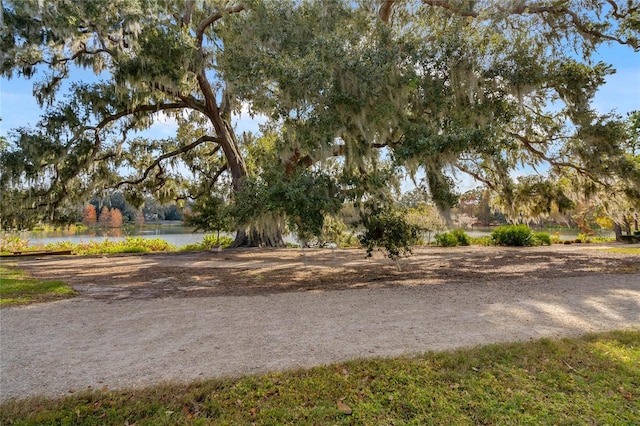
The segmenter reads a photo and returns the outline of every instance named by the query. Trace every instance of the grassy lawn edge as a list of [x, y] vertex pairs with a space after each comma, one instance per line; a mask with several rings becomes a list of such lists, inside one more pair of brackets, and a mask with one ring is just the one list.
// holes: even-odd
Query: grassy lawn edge
[[23, 305], [40, 302], [45, 302], [77, 296], [77, 292], [61, 281], [45, 281], [33, 279], [25, 275], [24, 271], [17, 269], [11, 264], [4, 264], [0, 266], [0, 307], [5, 307]]
[[189, 424], [511, 424], [639, 424], [640, 417], [640, 329], [586, 335], [582, 337], [488, 345], [475, 348], [441, 352], [430, 352], [419, 356], [351, 361], [313, 368], [233, 378], [209, 380], [182, 384], [166, 384], [140, 389], [116, 390], [103, 389], [76, 393], [60, 399], [33, 398], [7, 401], [0, 406], [0, 424], [131, 424], [142, 425]]

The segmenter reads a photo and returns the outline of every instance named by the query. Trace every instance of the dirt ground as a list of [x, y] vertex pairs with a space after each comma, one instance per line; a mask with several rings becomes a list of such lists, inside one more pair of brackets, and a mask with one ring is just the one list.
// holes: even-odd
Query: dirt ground
[[415, 249], [413, 255], [400, 261], [399, 266], [378, 252], [368, 260], [361, 249], [236, 249], [213, 253], [208, 252], [76, 257], [48, 257], [21, 260], [18, 265], [30, 275], [42, 279], [59, 279], [70, 285], [84, 297], [115, 300], [178, 297], [250, 296], [287, 292], [340, 290], [359, 288], [375, 288], [425, 285], [472, 281], [477, 283], [527, 278], [532, 280], [548, 278], [589, 276], [595, 273], [621, 273], [640, 272], [640, 247], [637, 256], [624, 255], [605, 251], [606, 246], [585, 245], [560, 246], [534, 248], [472, 247], [442, 248], [432, 247]]
[[180, 253], [84, 257], [66, 256], [17, 259], [10, 261], [37, 278], [63, 280], [79, 291], [79, 297], [60, 301], [0, 309], [0, 400], [39, 395], [57, 397], [87, 389], [114, 389], [143, 387], [167, 381], [180, 382], [313, 366], [352, 359], [402, 355], [508, 341], [567, 336], [618, 329], [640, 329], [640, 256], [603, 251], [602, 247], [573, 245], [529, 248], [471, 247], [445, 249], [432, 247], [417, 249], [412, 257], [402, 260], [400, 272], [394, 263], [380, 255], [366, 260], [362, 250], [230, 250], [219, 253]]

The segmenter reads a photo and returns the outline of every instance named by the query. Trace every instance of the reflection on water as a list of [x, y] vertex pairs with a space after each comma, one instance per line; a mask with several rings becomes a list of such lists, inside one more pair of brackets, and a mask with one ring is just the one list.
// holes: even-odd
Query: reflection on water
[[20, 233], [19, 236], [24, 239], [28, 239], [31, 245], [45, 245], [49, 243], [64, 241], [68, 241], [75, 244], [83, 243], [87, 243], [91, 241], [118, 240], [123, 240], [127, 237], [138, 236], [149, 239], [160, 238], [178, 247], [189, 244], [201, 242], [205, 234], [200, 232], [194, 232], [193, 228], [175, 225], [147, 225], [143, 227], [101, 228], [94, 228], [86, 229], [81, 231], [73, 229], [60, 229], [53, 231], [33, 231]]

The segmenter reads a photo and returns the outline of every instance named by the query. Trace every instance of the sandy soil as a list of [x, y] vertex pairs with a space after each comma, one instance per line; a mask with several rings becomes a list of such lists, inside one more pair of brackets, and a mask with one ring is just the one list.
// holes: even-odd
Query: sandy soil
[[602, 251], [593, 246], [574, 245], [524, 249], [487, 247], [419, 249], [397, 269], [394, 263], [379, 256], [366, 260], [361, 250], [232, 250], [219, 253], [192, 253], [95, 257], [44, 257], [17, 261], [19, 266], [38, 278], [62, 279], [81, 293], [79, 297], [65, 301], [0, 310], [0, 400], [38, 394], [57, 396], [87, 388], [117, 388], [148, 385], [168, 380], [181, 381], [310, 366], [359, 357], [390, 356], [495, 342], [570, 335], [614, 329], [640, 328], [640, 255], [623, 255]]

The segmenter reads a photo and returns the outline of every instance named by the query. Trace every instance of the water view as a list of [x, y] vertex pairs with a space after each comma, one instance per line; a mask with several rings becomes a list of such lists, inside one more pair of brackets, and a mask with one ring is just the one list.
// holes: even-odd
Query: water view
[[109, 240], [117, 241], [133, 236], [151, 239], [159, 238], [178, 247], [190, 244], [201, 242], [206, 233], [196, 232], [192, 228], [184, 226], [180, 223], [178, 224], [162, 224], [146, 225], [142, 227], [127, 227], [106, 229], [94, 228], [86, 229], [81, 231], [77, 230], [60, 229], [51, 231], [32, 231], [19, 233], [19, 236], [24, 239], [28, 239], [31, 245], [44, 245], [57, 242], [68, 241], [75, 244]]
[[[112, 241], [122, 240], [130, 236], [135, 236], [152, 239], [159, 238], [178, 247], [201, 242], [206, 233], [196, 232], [191, 228], [178, 223], [172, 223], [148, 224], [143, 227], [127, 227], [107, 229], [92, 228], [80, 231], [76, 230], [59, 229], [54, 231], [37, 231], [23, 232], [18, 235], [22, 238], [29, 240], [31, 245], [44, 245], [55, 242], [68, 241], [75, 244], [93, 241], [114, 240]], [[562, 240], [568, 240], [575, 239], [581, 231], [576, 228], [532, 228], [536, 231], [544, 231], [553, 236], [557, 233]], [[467, 234], [473, 237], [481, 237], [490, 235], [495, 227], [476, 227], [466, 230]], [[596, 235], [602, 237], [614, 237], [613, 231], [605, 230], [598, 230]], [[288, 242], [297, 243], [296, 237], [288, 236], [284, 239]], [[430, 237], [433, 243], [433, 232]]]

